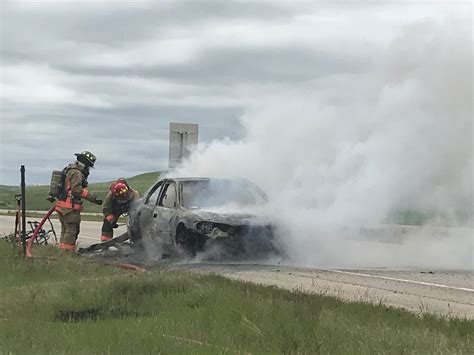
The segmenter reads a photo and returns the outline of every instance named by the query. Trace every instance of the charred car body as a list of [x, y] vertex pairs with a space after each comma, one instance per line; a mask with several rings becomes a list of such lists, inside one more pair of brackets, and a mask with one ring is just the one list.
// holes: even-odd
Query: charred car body
[[163, 254], [172, 254], [176, 251], [183, 250], [189, 254], [193, 255], [210, 245], [218, 245], [234, 255], [243, 254], [258, 255], [271, 252], [276, 250], [273, 244], [273, 229], [269, 220], [258, 216], [256, 212], [267, 200], [265, 194], [255, 185], [244, 179], [192, 178], [167, 178], [157, 181], [140, 200], [136, 203], [129, 216], [129, 234], [132, 244], [146, 246], [148, 241], [158, 245]]

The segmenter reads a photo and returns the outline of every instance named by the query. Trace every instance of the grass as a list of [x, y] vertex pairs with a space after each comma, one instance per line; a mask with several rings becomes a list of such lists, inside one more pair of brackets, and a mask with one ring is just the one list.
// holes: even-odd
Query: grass
[[[37, 211], [46, 211], [50, 209], [51, 204], [47, 199], [49, 191], [49, 186], [28, 186], [26, 189], [26, 201], [28, 210]], [[127, 178], [128, 183], [142, 195], [159, 177], [160, 173], [158, 172], [150, 172]], [[20, 188], [16, 187], [0, 185], [0, 209], [16, 210], [16, 202], [14, 196], [20, 193]], [[90, 191], [97, 194], [100, 199], [104, 199], [109, 189], [112, 182], [108, 182], [96, 183], [92, 183], [88, 186]], [[84, 212], [101, 213], [101, 206], [85, 202], [84, 205]]]
[[424, 225], [429, 223], [432, 221], [442, 221], [444, 225], [450, 225], [449, 218], [441, 213], [431, 210], [400, 210], [393, 213], [389, 221], [388, 222], [396, 224], [411, 225]]
[[18, 257], [9, 244], [0, 242], [0, 353], [32, 353], [39, 354], [62, 353], [87, 354], [118, 353], [199, 353], [268, 353], [332, 354], [351, 353], [422, 353], [461, 354], [473, 352], [474, 322], [460, 319], [447, 319], [429, 315], [418, 316], [405, 311], [361, 303], [345, 303], [335, 298], [318, 295], [311, 295], [228, 280], [215, 275], [200, 275], [158, 268], [146, 273], [127, 271], [95, 263], [89, 259], [63, 254], [52, 248], [38, 248], [43, 256], [33, 260], [24, 260]]
[[[81, 214], [81, 220], [84, 221], [93, 221], [102, 222], [105, 216], [101, 215], [89, 215]], [[26, 217], [33, 219], [41, 219], [44, 215], [44, 213], [40, 213], [28, 211], [25, 213]], [[11, 216], [13, 217], [17, 214], [13, 211], [10, 211], [6, 212], [1, 212], [0, 215], [7, 216]], [[59, 218], [57, 214], [53, 213], [50, 217], [52, 219], [57, 219]], [[123, 217], [120, 217], [119, 222], [119, 223], [123, 223], [127, 219]]]
[[[386, 218], [385, 223], [408, 225], [423, 225], [435, 221], [444, 225], [453, 225], [452, 218], [446, 216], [439, 212], [430, 210], [412, 210], [406, 209], [394, 211]], [[26, 190], [27, 198], [27, 209], [31, 211], [47, 211], [52, 205], [46, 200], [49, 190], [49, 186], [27, 186]], [[126, 178], [130, 185], [142, 195], [143, 195], [154, 182], [158, 180], [160, 172], [149, 172]], [[10, 186], [0, 185], [0, 210], [16, 210], [15, 194], [20, 194], [20, 188], [15, 186]], [[97, 194], [103, 200], [109, 189], [112, 181], [98, 183], [91, 183], [89, 187], [90, 191]], [[469, 224], [472, 219], [472, 210], [461, 209], [455, 212], [456, 216], [457, 224]], [[101, 206], [85, 202], [84, 205], [84, 212], [95, 213], [101, 213]], [[102, 217], [83, 215], [83, 220], [96, 221], [101, 221]], [[27, 217], [41, 217], [44, 215], [30, 212]], [[3, 216], [9, 213], [1, 212]]]

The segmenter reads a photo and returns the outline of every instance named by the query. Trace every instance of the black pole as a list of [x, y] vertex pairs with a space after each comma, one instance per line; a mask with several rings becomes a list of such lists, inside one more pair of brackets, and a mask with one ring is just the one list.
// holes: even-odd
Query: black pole
[[22, 210], [22, 238], [23, 254], [26, 255], [26, 204], [25, 183], [25, 166], [21, 164], [21, 180]]

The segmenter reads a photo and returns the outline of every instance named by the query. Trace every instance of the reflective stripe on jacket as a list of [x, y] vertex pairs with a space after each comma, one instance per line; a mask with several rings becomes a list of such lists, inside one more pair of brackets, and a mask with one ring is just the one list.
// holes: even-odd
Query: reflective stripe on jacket
[[85, 178], [82, 172], [82, 167], [77, 163], [69, 165], [66, 175], [65, 184], [65, 188], [67, 196], [65, 200], [56, 200], [56, 210], [61, 209], [70, 209], [75, 210], [82, 211], [83, 207], [82, 202], [82, 198], [88, 199], [91, 196], [87, 188], [83, 188], [83, 182]]

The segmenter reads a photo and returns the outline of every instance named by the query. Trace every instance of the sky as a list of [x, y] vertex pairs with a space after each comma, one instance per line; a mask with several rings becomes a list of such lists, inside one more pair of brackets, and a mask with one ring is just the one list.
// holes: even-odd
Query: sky
[[[460, 1], [226, 1], [214, 0], [192, 1], [16, 1], [2, 0], [0, 6], [1, 15], [0, 110], [0, 184], [15, 185], [19, 183], [20, 164], [26, 164], [28, 184], [48, 184], [52, 170], [61, 169], [74, 159], [74, 153], [90, 149], [97, 157], [96, 167], [90, 176], [90, 181], [103, 181], [150, 171], [165, 170], [168, 166], [168, 122], [199, 123], [202, 146], [235, 144], [266, 136], [254, 134], [276, 126], [283, 141], [285, 126], [300, 125], [297, 130], [290, 130], [288, 139], [305, 144], [310, 152], [327, 151], [319, 146], [325, 140], [307, 140], [299, 135], [321, 111], [311, 106], [315, 97], [330, 101], [349, 122], [353, 111], [373, 117], [371, 110], [381, 109], [370, 100], [381, 93], [390, 96], [389, 104], [398, 106], [391, 114], [411, 115], [392, 98], [406, 99], [402, 91], [389, 91], [390, 87], [370, 78], [383, 76], [389, 84], [398, 82], [397, 75], [406, 77], [431, 74], [409, 71], [417, 64], [430, 59], [420, 52], [417, 42], [440, 44], [439, 51], [445, 51], [447, 43], [455, 43], [454, 50], [470, 49], [470, 63], [463, 74], [465, 89], [458, 100], [465, 106], [472, 97], [472, 3]], [[464, 150], [471, 149], [472, 106], [461, 109], [465, 135], [456, 130], [451, 138], [465, 142]], [[358, 121], [357, 128], [336, 120], [342, 131], [352, 130], [349, 136], [364, 134], [359, 128], [378, 123], [371, 121]], [[423, 103], [435, 105], [443, 92], [432, 91]], [[442, 78], [427, 85], [443, 85], [445, 80], [455, 88], [456, 82]], [[304, 121], [295, 120], [294, 115], [312, 114]], [[453, 69], [466, 64], [452, 60]], [[269, 161], [278, 167], [278, 160], [270, 155]], [[224, 160], [231, 162], [232, 150]], [[299, 155], [306, 148], [297, 145]]]

